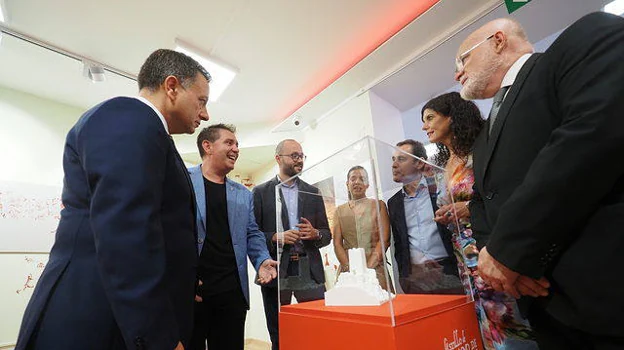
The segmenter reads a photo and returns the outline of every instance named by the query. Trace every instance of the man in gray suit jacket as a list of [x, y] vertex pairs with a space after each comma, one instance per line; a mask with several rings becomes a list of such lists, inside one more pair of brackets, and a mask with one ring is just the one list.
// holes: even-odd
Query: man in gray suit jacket
[[258, 228], [254, 215], [252, 193], [243, 186], [225, 177], [233, 169], [239, 154], [238, 143], [235, 134], [235, 127], [230, 125], [216, 124], [203, 129], [198, 136], [197, 143], [203, 164], [189, 169], [197, 205], [198, 246], [199, 257], [198, 272], [199, 286], [195, 300], [195, 323], [192, 340], [191, 349], [205, 350], [207, 339], [209, 349], [214, 350], [244, 349], [244, 329], [246, 314], [249, 307], [249, 291], [246, 255], [258, 272], [258, 283], [267, 283], [277, 276], [276, 268], [277, 262], [271, 259], [264, 240], [264, 235]]

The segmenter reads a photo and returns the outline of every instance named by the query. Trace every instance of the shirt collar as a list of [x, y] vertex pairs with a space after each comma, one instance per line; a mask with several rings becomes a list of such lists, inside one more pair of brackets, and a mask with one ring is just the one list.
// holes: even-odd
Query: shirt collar
[[168, 126], [165, 119], [163, 115], [150, 101], [145, 98], [141, 96], [139, 96], [135, 98], [144, 103], [154, 110], [154, 111], [158, 116], [162, 123], [167, 134], [169, 134]]
[[290, 188], [294, 188], [298, 186], [299, 177], [296, 177], [291, 185], [289, 185], [286, 183], [281, 181], [279, 175], [276, 175], [277, 182], [282, 185], [282, 187]]
[[503, 79], [501, 84], [501, 88], [508, 86], [510, 86], [514, 83], [517, 76], [519, 72], [526, 62], [530, 57], [533, 53], [527, 53], [518, 58], [514, 63], [509, 69], [505, 75]]
[[405, 198], [413, 198], [418, 196], [422, 191], [422, 190], [427, 188], [427, 183], [426, 178], [425, 176], [421, 176], [421, 178], [417, 187], [415, 193], [413, 197], [408, 194], [405, 190], [405, 186], [402, 187], [401, 190]]

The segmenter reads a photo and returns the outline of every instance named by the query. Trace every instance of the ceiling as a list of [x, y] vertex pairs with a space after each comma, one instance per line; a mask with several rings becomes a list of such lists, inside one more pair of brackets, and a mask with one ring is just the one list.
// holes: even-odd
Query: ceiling
[[[280, 0], [256, 1], [249, 0], [207, 1], [179, 0], [175, 2], [162, 0], [112, 1], [78, 0], [3, 0], [7, 20], [4, 27], [75, 54], [135, 75], [148, 54], [158, 48], [173, 48], [176, 37], [238, 69], [239, 74], [218, 101], [209, 105], [212, 122], [236, 123], [243, 147], [274, 145], [277, 135], [263, 139], [257, 131], [267, 132], [432, 5], [438, 0], [326, 0], [304, 1]], [[0, 85], [86, 109], [114, 95], [136, 95], [136, 82], [108, 73], [106, 82], [94, 84], [82, 77], [82, 63], [4, 35], [0, 52]], [[194, 137], [181, 137], [176, 140], [183, 153], [195, 152]], [[247, 132], [255, 134], [254, 140], [245, 141]], [[75, 116], [67, 121], [73, 124]]]
[[[305, 127], [356, 96], [370, 89], [403, 111], [453, 85], [451, 73], [455, 48], [467, 33], [460, 30], [484, 16], [501, 16], [506, 14], [501, 0], [338, 0], [277, 0], [255, 1], [250, 0], [206, 1], [179, 0], [175, 2], [161, 0], [111, 1], [79, 0], [3, 0], [8, 19], [2, 26], [79, 55], [135, 75], [146, 56], [157, 48], [173, 48], [175, 39], [179, 38], [237, 69], [239, 74], [217, 102], [209, 104], [211, 122], [236, 123], [242, 150], [235, 172], [248, 174], [273, 162], [273, 146], [284, 137], [295, 137]], [[86, 109], [113, 95], [136, 95], [136, 81], [108, 73], [105, 83], [92, 83], [82, 76], [82, 63], [4, 34], [0, 48], [0, 85]], [[528, 26], [530, 38], [541, 38], [565, 26], [576, 13], [590, 7], [599, 8], [606, 0], [536, 0], [517, 12], [521, 22]], [[176, 143], [186, 161], [199, 162], [193, 136], [176, 136]], [[301, 121], [300, 127], [294, 128], [291, 123], [295, 117]], [[78, 116], [68, 116], [68, 125], [73, 124]]]

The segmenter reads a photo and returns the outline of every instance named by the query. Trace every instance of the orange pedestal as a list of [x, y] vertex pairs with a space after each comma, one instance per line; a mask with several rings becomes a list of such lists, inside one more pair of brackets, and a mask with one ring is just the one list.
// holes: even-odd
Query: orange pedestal
[[466, 302], [466, 296], [428, 295], [410, 295], [400, 294], [394, 299], [392, 305], [395, 316], [395, 326], [393, 327], [390, 315], [390, 303], [379, 306], [349, 307], [327, 307], [322, 300], [281, 307], [280, 315], [280, 350], [317, 350], [321, 349], [372, 350], [398, 349], [423, 350], [435, 349], [448, 350], [470, 350], [483, 349], [473, 302]]

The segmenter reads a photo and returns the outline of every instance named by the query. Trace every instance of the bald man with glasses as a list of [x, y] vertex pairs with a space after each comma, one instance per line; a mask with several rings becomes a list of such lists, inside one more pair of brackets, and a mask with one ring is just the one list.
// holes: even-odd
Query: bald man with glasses
[[[272, 179], [254, 188], [254, 212], [259, 227], [265, 234], [268, 247], [273, 259], [277, 259], [277, 251], [281, 248], [281, 259], [279, 269], [279, 298], [281, 305], [290, 304], [293, 295], [300, 302], [324, 299], [325, 281], [322, 260], [319, 249], [330, 244], [331, 236], [323, 199], [317, 188], [308, 184], [296, 176], [302, 172], [305, 158], [301, 145], [295, 140], [285, 139], [276, 146], [275, 159], [279, 167], [279, 174]], [[279, 349], [278, 316], [278, 286], [275, 281], [261, 287], [268, 329], [270, 334], [273, 350]], [[280, 184], [281, 218], [280, 222], [282, 227], [278, 227], [276, 215], [276, 186]]]
[[571, 24], [543, 54], [535, 54], [521, 26], [511, 19], [499, 19], [488, 23], [467, 37], [458, 50], [455, 79], [462, 84], [461, 95], [467, 99], [494, 98], [489, 118], [474, 144], [474, 194], [470, 204], [472, 231], [489, 239], [477, 258], [479, 274], [494, 290], [518, 297], [522, 295], [532, 297], [531, 304], [522, 301], [541, 349], [624, 349], [624, 284], [621, 280], [621, 248], [624, 244], [624, 166], [620, 160], [624, 144], [624, 18], [604, 13], [592, 13]]

